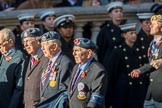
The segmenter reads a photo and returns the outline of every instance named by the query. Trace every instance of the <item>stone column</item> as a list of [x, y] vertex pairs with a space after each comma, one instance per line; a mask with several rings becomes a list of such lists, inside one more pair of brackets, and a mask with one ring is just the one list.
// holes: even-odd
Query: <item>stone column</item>
[[82, 35], [83, 31], [83, 27], [85, 23], [81, 22], [79, 23], [75, 23], [75, 27], [74, 36], [75, 38], [84, 37]]
[[102, 25], [102, 22], [93, 22], [93, 25], [91, 30], [92, 32], [91, 40], [96, 44], [96, 42], [97, 36], [100, 30], [100, 26]]

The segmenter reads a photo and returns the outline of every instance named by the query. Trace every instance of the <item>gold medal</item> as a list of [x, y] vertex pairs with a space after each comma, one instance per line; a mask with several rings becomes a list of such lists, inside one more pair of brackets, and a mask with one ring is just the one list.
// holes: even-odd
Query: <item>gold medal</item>
[[79, 91], [81, 92], [78, 92], [77, 98], [82, 100], [85, 99], [86, 99], [86, 92], [85, 92]]
[[56, 85], [56, 81], [55, 80], [51, 80], [50, 82], [50, 86], [53, 87], [57, 86]]
[[79, 100], [80, 98], [81, 100], [86, 99], [86, 96], [84, 94], [83, 96], [78, 94], [77, 96]]

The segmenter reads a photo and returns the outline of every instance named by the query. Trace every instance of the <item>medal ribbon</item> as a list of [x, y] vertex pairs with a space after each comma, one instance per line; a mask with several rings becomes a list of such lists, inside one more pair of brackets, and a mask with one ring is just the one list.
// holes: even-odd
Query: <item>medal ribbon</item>
[[77, 71], [74, 76], [70, 87], [70, 91], [73, 91], [75, 85], [78, 79], [81, 74], [88, 66], [91, 62], [93, 58], [90, 58], [87, 62], [82, 65], [79, 65]]
[[47, 77], [48, 73], [50, 73], [52, 65], [52, 61], [51, 60], [48, 64], [48, 65], [46, 69], [43, 73], [41, 77], [41, 83], [44, 87], [44, 83]]

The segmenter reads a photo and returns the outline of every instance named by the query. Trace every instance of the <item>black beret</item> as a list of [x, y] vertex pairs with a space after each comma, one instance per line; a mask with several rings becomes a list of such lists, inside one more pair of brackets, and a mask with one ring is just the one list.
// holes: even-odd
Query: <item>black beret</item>
[[78, 46], [83, 48], [88, 49], [96, 50], [97, 48], [98, 47], [94, 44], [95, 43], [90, 40], [91, 39], [84, 38], [78, 38], [74, 39], [74, 46]]
[[41, 42], [47, 41], [50, 40], [56, 40], [54, 39], [60, 40], [60, 36], [59, 33], [58, 33], [54, 31], [50, 31], [50, 32], [45, 33], [41, 36], [40, 41]]
[[26, 30], [21, 34], [21, 38], [23, 39], [29, 37], [38, 37], [42, 35], [42, 31], [38, 28], [30, 28]]

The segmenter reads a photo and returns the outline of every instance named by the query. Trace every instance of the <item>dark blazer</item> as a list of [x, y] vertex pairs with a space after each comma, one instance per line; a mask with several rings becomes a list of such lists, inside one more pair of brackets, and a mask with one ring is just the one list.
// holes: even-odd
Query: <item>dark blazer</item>
[[147, 54], [148, 49], [150, 44], [153, 39], [153, 36], [151, 35], [147, 35], [142, 28], [137, 35], [137, 39], [135, 44], [141, 49], [142, 49], [141, 52], [142, 50], [141, 54], [143, 61], [144, 59], [144, 64], [149, 62], [149, 60]]
[[[83, 77], [80, 76], [76, 82], [76, 84], [74, 86], [74, 90], [72, 91], [70, 90], [73, 78], [77, 70], [78, 66], [79, 65], [75, 65], [75, 67], [74, 67], [71, 79], [69, 86], [68, 91], [69, 104], [70, 108], [104, 108], [104, 105], [106, 89], [107, 86], [105, 86], [107, 82], [107, 75], [104, 68], [100, 63], [95, 61], [96, 60], [92, 60], [91, 62], [85, 70], [85, 76]], [[78, 85], [79, 83], [83, 83], [84, 84], [84, 88], [82, 92], [83, 94], [84, 92], [84, 98], [79, 98], [78, 95], [79, 91], [78, 90]]]
[[113, 96], [114, 100], [114, 108], [143, 108], [143, 104], [146, 94], [148, 83], [148, 79], [146, 76], [142, 76], [138, 78], [131, 78], [128, 74], [134, 69], [138, 68], [143, 65], [143, 60], [141, 54], [142, 49], [141, 51], [137, 46], [130, 47], [125, 43], [123, 43], [120, 48], [115, 49], [113, 50], [109, 65], [108, 66], [108, 73], [110, 77], [110, 79], [109, 84], [112, 89]]
[[30, 59], [27, 70], [25, 77], [24, 95], [24, 100], [25, 108], [35, 108], [35, 106], [34, 105], [40, 101], [40, 85], [41, 73], [40, 73], [45, 66], [47, 65], [48, 59], [44, 57], [43, 52], [40, 52], [38, 55], [39, 62], [35, 64], [34, 63], [32, 67], [31, 64], [30, 60], [31, 61]]
[[103, 64], [105, 63], [104, 59], [106, 58], [104, 57], [109, 58], [113, 49], [116, 48], [123, 43], [124, 40], [123, 39], [120, 34], [121, 32], [120, 33], [120, 28], [112, 23], [113, 22], [110, 22], [102, 28], [97, 37], [96, 43], [98, 47], [97, 53], [99, 62], [103, 63]]
[[[47, 100], [48, 99], [53, 96], [59, 92], [63, 90], [67, 90], [70, 78], [71, 70], [72, 72], [73, 63], [67, 56], [62, 53], [61, 53], [55, 62], [55, 64], [57, 64], [56, 68], [57, 68], [56, 84], [56, 86], [52, 87], [51, 87], [49, 83], [50, 83], [49, 76], [50, 78], [50, 74], [48, 74], [47, 79], [45, 81], [44, 87], [43, 87], [39, 90], [41, 90], [40, 94], [41, 92], [40, 97], [41, 95], [41, 101]], [[45, 67], [44, 71], [46, 69]]]
[[1, 57], [0, 62], [0, 107], [3, 108], [18, 108], [19, 104], [20, 106], [20, 101], [22, 100], [23, 82], [23, 78], [22, 80], [23, 74], [23, 73], [25, 66], [25, 60], [23, 55], [21, 51], [19, 50], [13, 49], [11, 53], [7, 56], [10, 57], [10, 60], [8, 61], [7, 62], [4, 56]]
[[[156, 101], [161, 102], [162, 102], [162, 68], [158, 69], [157, 70], [150, 65], [151, 64], [147, 64], [143, 66], [140, 68], [140, 70], [142, 73], [143, 74], [149, 72], [151, 72], [150, 77], [150, 82], [147, 93], [146, 98], [146, 100], [148, 100], [152, 98]], [[162, 43], [159, 44], [161, 45], [157, 46], [157, 50], [158, 48], [159, 50], [157, 58], [153, 56], [152, 55], [150, 52], [149, 60], [152, 61], [150, 60], [161, 59], [162, 57]], [[160, 40], [161, 41], [162, 41], [162, 39]]]

